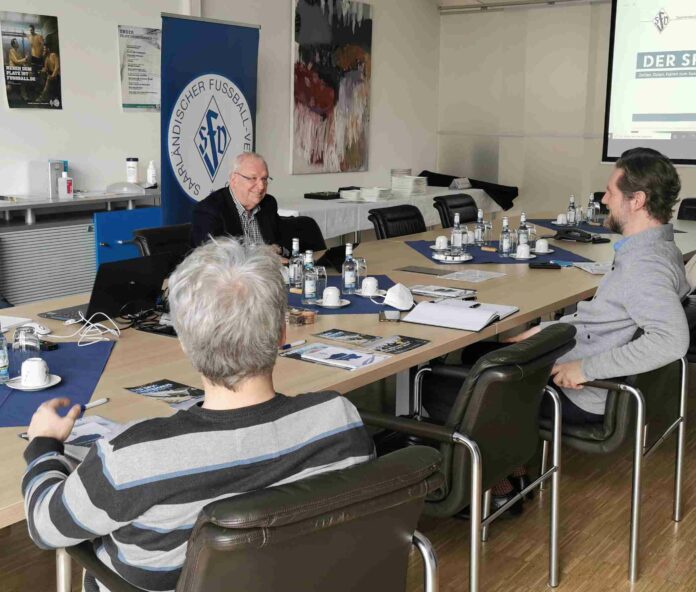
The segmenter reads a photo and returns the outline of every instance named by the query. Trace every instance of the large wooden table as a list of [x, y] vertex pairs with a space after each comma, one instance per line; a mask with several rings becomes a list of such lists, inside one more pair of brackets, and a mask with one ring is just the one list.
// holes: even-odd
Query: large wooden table
[[[393, 271], [407, 265], [442, 267], [425, 258], [406, 245], [403, 238], [361, 244], [357, 254], [368, 259], [368, 274], [387, 274], [395, 281], [408, 285], [437, 284], [478, 289], [479, 301], [519, 306], [520, 312], [477, 333], [403, 323], [379, 323], [376, 315], [320, 315], [314, 325], [299, 328], [288, 327], [288, 340], [313, 339], [312, 335], [327, 329], [338, 328], [384, 336], [399, 334], [428, 339], [430, 343], [413, 351], [394, 356], [379, 365], [352, 372], [280, 357], [273, 374], [278, 392], [293, 395], [303, 392], [331, 389], [344, 393], [407, 369], [467, 345], [517, 327], [542, 315], [592, 296], [601, 278], [574, 268], [555, 270], [533, 270], [522, 264], [476, 264], [475, 260], [462, 265], [448, 266], [452, 271], [470, 268], [505, 272], [505, 276], [476, 284], [448, 281], [433, 276]], [[111, 403], [94, 411], [117, 422], [172, 414], [167, 404], [125, 391], [124, 387], [142, 384], [158, 379], [168, 379], [199, 386], [201, 380], [182, 352], [176, 339], [126, 329], [115, 347], [92, 398], [111, 397]], [[24, 520], [24, 512], [20, 484], [25, 465], [21, 456], [26, 443], [16, 436], [26, 428], [0, 428], [0, 528]], [[37, 313], [86, 301], [87, 295], [35, 303], [1, 311], [5, 314], [36, 318]], [[564, 242], [562, 247], [597, 261], [609, 260], [614, 256], [611, 244], [590, 245]], [[690, 232], [676, 235], [676, 242], [686, 256], [696, 251], [696, 222], [679, 221], [675, 226]], [[59, 335], [69, 335], [75, 329], [53, 321], [38, 319]], [[406, 237], [410, 239], [431, 239], [444, 231], [439, 230]], [[540, 235], [551, 235], [552, 231], [538, 228]]]

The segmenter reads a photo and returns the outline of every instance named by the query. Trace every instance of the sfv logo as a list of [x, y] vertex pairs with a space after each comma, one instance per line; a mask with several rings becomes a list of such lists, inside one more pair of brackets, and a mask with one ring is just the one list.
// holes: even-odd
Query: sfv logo
[[194, 139], [199, 154], [204, 164], [210, 180], [214, 181], [219, 168], [229, 144], [229, 134], [215, 97], [213, 96], [210, 101], [199, 126], [198, 131]]
[[657, 15], [654, 17], [653, 22], [660, 33], [665, 29], [669, 22], [669, 17], [667, 13], [664, 9], [660, 9]]

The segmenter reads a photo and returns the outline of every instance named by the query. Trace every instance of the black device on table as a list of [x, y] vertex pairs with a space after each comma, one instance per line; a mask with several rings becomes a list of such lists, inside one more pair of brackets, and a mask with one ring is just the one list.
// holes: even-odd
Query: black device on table
[[[337, 272], [342, 272], [342, 266], [345, 260], [345, 245], [339, 245], [341, 246], [332, 247], [326, 250], [322, 256], [317, 260], [316, 264], [328, 267], [333, 267]], [[353, 253], [360, 243], [358, 242], [353, 244]]]
[[103, 263], [98, 268], [91, 294], [89, 303], [61, 309], [39, 313], [38, 317], [66, 321], [78, 321], [89, 318], [96, 313], [103, 313], [113, 318], [125, 315], [133, 315], [148, 310], [153, 310], [162, 291], [162, 284], [173, 270], [176, 264], [175, 257], [170, 254], [160, 254], [119, 261]]
[[578, 228], [564, 228], [558, 230], [556, 234], [553, 238], [557, 240], [575, 241], [577, 242], [598, 244], [599, 243], [606, 243], [611, 242], [609, 238], [599, 236]]
[[561, 269], [561, 265], [551, 262], [529, 262], [529, 268], [534, 269]]

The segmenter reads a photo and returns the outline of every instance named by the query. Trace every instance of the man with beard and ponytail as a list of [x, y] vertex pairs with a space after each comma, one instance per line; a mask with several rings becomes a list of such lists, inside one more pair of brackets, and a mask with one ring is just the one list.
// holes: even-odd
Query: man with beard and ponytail
[[[681, 188], [679, 177], [672, 163], [657, 151], [646, 148], [634, 148], [623, 153], [612, 172], [602, 201], [610, 211], [606, 224], [613, 231], [624, 236], [613, 245], [615, 253], [611, 271], [603, 277], [593, 299], [578, 304], [576, 312], [559, 320], [577, 327], [576, 346], [559, 359], [552, 372], [553, 381], [560, 389], [563, 400], [563, 421], [572, 425], [603, 422], [607, 392], [602, 389], [582, 386], [586, 381], [634, 375], [661, 367], [684, 356], [689, 346], [689, 331], [681, 301], [689, 291], [684, 269], [683, 256], [674, 243], [673, 227], [669, 222]], [[509, 340], [515, 343], [540, 331], [548, 321]]]

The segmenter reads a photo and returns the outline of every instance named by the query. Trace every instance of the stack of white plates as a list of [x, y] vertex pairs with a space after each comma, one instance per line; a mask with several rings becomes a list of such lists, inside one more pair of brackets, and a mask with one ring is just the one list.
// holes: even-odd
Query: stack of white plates
[[394, 168], [396, 169], [391, 169], [391, 177], [408, 176], [410, 176], [412, 172], [410, 168]]
[[360, 197], [363, 201], [370, 202], [374, 202], [391, 198], [391, 191], [389, 188], [379, 187], [366, 187], [360, 189]]
[[361, 189], [356, 189], [354, 190], [340, 190], [340, 198], [349, 200], [354, 201], [361, 201]]
[[396, 194], [408, 196], [413, 195], [420, 195], [425, 194], [427, 186], [427, 180], [425, 177], [421, 177], [405, 175], [406, 176], [400, 176], [392, 177], [392, 192]]

